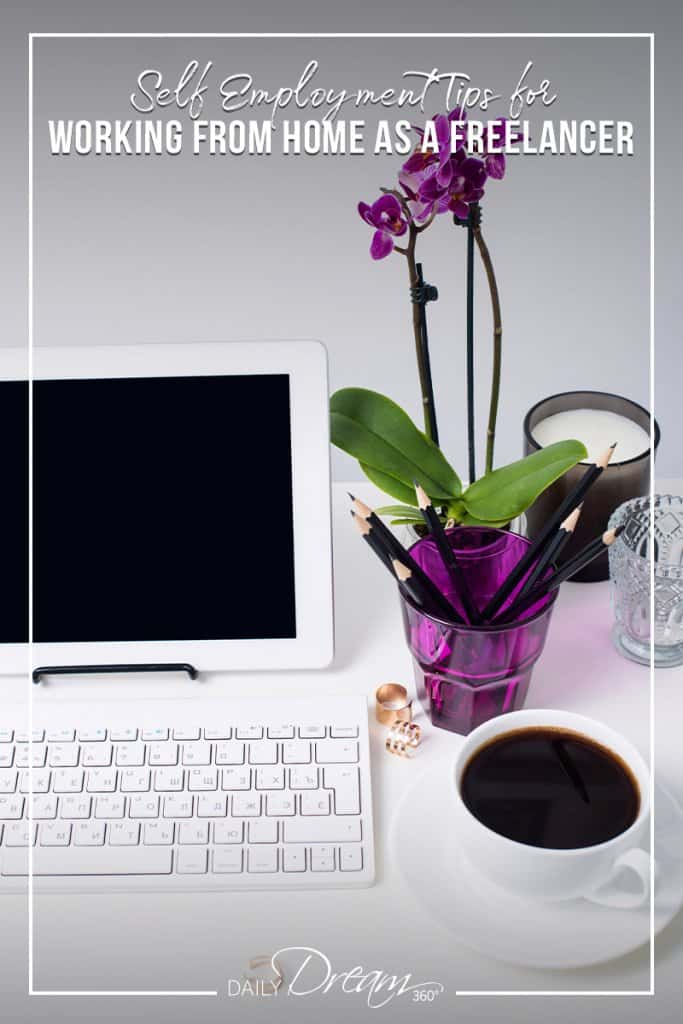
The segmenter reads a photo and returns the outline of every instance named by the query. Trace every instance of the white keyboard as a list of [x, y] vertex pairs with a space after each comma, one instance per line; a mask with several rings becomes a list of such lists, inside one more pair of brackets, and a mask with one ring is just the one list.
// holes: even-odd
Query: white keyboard
[[[35, 890], [136, 888], [169, 890], [322, 888], [367, 886], [374, 881], [374, 849], [366, 699], [362, 697], [325, 697], [312, 699], [260, 699], [136, 701], [125, 704], [35, 703], [32, 733], [31, 774], [24, 708], [11, 719], [7, 707], [0, 708], [0, 892], [26, 890], [30, 840]], [[32, 778], [32, 811], [29, 815], [30, 774]]]

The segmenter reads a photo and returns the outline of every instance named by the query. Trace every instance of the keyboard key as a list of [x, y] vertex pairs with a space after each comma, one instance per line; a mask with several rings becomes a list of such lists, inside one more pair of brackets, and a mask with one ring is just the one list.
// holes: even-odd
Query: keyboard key
[[53, 781], [52, 788], [53, 792], [58, 794], [75, 793], [79, 793], [83, 790], [84, 782], [84, 773], [83, 769], [75, 768], [62, 768], [53, 772]]
[[150, 729], [143, 729], [141, 735], [142, 741], [157, 742], [166, 741], [169, 737], [169, 732], [167, 728], [159, 727], [155, 727]]
[[71, 838], [72, 825], [70, 823], [61, 821], [49, 821], [41, 824], [39, 831], [39, 842], [41, 846], [69, 846]]
[[101, 743], [93, 743], [85, 745], [81, 748], [81, 764], [87, 767], [107, 767], [111, 765], [112, 761], [113, 748], [111, 744], [103, 742]]
[[249, 790], [251, 787], [251, 770], [248, 768], [241, 769], [237, 768], [228, 768], [222, 770], [222, 790]]
[[[15, 793], [17, 786], [18, 772], [15, 770], [0, 770], [0, 794], [11, 794]], [[25, 773], [27, 777], [29, 773]]]
[[194, 796], [184, 794], [164, 796], [164, 807], [163, 816], [166, 818], [192, 818]]
[[285, 872], [304, 872], [306, 869], [306, 847], [285, 847], [283, 853], [283, 867]]
[[200, 739], [201, 732], [199, 728], [191, 727], [182, 727], [173, 729], [173, 739], [179, 741], [192, 741]]
[[263, 738], [263, 727], [256, 725], [249, 725], [237, 728], [235, 734], [237, 739], [259, 740]]
[[361, 821], [357, 818], [337, 818], [333, 816], [319, 818], [313, 817], [305, 818], [297, 817], [289, 819], [284, 822], [284, 841], [296, 843], [311, 843], [320, 842], [324, 843], [361, 842]]
[[4, 839], [5, 848], [16, 847], [27, 847], [29, 843], [29, 834], [33, 836], [31, 845], [35, 845], [37, 830], [37, 825], [34, 824], [32, 829], [29, 829], [28, 822], [14, 822], [5, 826]]
[[0, 744], [11, 743], [13, 739], [13, 729], [2, 728], [0, 731]]
[[249, 847], [247, 861], [249, 873], [275, 873], [278, 869], [278, 851], [277, 847], [272, 847], [265, 846], [261, 847]]
[[207, 850], [200, 847], [186, 847], [177, 851], [176, 856], [176, 871], [180, 874], [205, 874], [207, 870]]
[[62, 728], [47, 731], [47, 739], [49, 743], [55, 743], [59, 744], [66, 743], [74, 743], [76, 736], [75, 729]]
[[236, 817], [244, 817], [248, 816], [257, 817], [261, 814], [261, 797], [252, 793], [244, 793], [238, 792], [233, 795], [232, 800], [232, 814]]
[[158, 792], [175, 792], [183, 790], [185, 773], [183, 769], [160, 769], [154, 772], [154, 789]]
[[309, 739], [324, 738], [326, 734], [326, 730], [325, 726], [319, 725], [307, 725], [299, 728], [299, 736], [303, 739]]
[[145, 744], [137, 742], [119, 744], [116, 748], [116, 765], [122, 767], [139, 767], [145, 764]]
[[74, 744], [58, 744], [50, 745], [48, 749], [48, 762], [50, 766], [55, 768], [62, 767], [76, 767], [79, 762], [80, 749], [78, 745]]
[[86, 775], [86, 791], [93, 793], [109, 793], [115, 791], [118, 773], [116, 769], [112, 768], [99, 768], [88, 771]]
[[358, 871], [362, 870], [363, 864], [362, 847], [357, 844], [352, 846], [344, 846], [340, 847], [340, 869], [343, 871]]
[[119, 819], [125, 817], [126, 803], [126, 798], [118, 793], [113, 795], [97, 796], [95, 804], [95, 817], [98, 819]]
[[336, 814], [360, 814], [360, 788], [359, 769], [355, 766], [346, 766], [334, 765], [325, 767], [323, 771], [323, 783], [325, 788], [334, 790], [334, 810]]
[[216, 844], [235, 844], [242, 843], [243, 837], [244, 823], [240, 821], [236, 821], [232, 820], [216, 822], [213, 827], [213, 842]]
[[204, 845], [208, 844], [209, 832], [209, 826], [208, 822], [203, 822], [193, 821], [191, 822], [181, 822], [178, 827], [178, 842], [183, 845]]
[[159, 814], [159, 796], [147, 793], [143, 795], [134, 795], [129, 798], [129, 817], [132, 819], [147, 818], [158, 818]]
[[155, 821], [157, 822], [148, 822], [144, 825], [143, 842], [147, 845], [172, 845], [174, 838], [175, 826], [173, 822]]
[[[33, 856], [33, 876], [63, 875], [67, 876], [90, 875], [167, 875], [171, 873], [172, 863], [172, 853], [170, 849], [150, 847], [116, 848], [105, 846], [86, 849], [71, 847], [67, 849], [36, 847]], [[0, 857], [2, 875], [11, 877], [28, 875], [28, 858], [25, 850], [6, 850]]]
[[333, 738], [358, 738], [358, 726], [332, 726], [330, 729], [330, 736]]
[[188, 771], [188, 787], [190, 791], [208, 791], [217, 790], [218, 786], [218, 773], [216, 769], [204, 768], [193, 768]]
[[3, 745], [0, 749], [0, 769], [9, 768], [14, 764], [14, 750], [13, 746]]
[[250, 843], [277, 843], [278, 839], [278, 825], [276, 821], [265, 819], [261, 819], [257, 821], [252, 821], [248, 823], [248, 835]]
[[107, 730], [104, 728], [98, 727], [79, 729], [77, 736], [79, 742], [91, 743], [92, 742], [104, 742], [107, 737]]
[[134, 846], [139, 843], [140, 833], [140, 822], [118, 821], [110, 824], [108, 828], [108, 841], [110, 846]]
[[[29, 791], [30, 785], [30, 775], [32, 779], [32, 786], [34, 794], [41, 793], [46, 793], [50, 790], [51, 773], [49, 769], [38, 769], [31, 772], [27, 771], [22, 772], [20, 779], [20, 792], [26, 795]], [[2, 791], [0, 783], [0, 792]]]
[[63, 819], [88, 819], [91, 815], [92, 798], [88, 796], [78, 795], [67, 795], [59, 798], [58, 810], [59, 816]]
[[277, 743], [271, 740], [263, 740], [250, 743], [249, 750], [249, 760], [251, 764], [276, 764], [278, 759], [278, 747]]
[[328, 763], [357, 763], [359, 759], [358, 748], [358, 743], [352, 741], [340, 739], [329, 739], [316, 742], [316, 761], [321, 764]]
[[[31, 763], [34, 768], [42, 768], [45, 766], [47, 757], [47, 746], [40, 744], [33, 744], [31, 755]], [[29, 748], [27, 743], [17, 746], [15, 753], [15, 764], [17, 768], [27, 768], [29, 765]]]
[[183, 744], [182, 751], [182, 761], [183, 765], [194, 766], [208, 766], [211, 762], [211, 744], [205, 741], [199, 741], [194, 743], [189, 743]]
[[212, 871], [217, 874], [232, 873], [238, 873], [242, 872], [243, 866], [243, 856], [241, 848], [228, 848], [215, 850], [212, 855]]
[[232, 728], [225, 726], [223, 727], [208, 727], [203, 730], [204, 739], [208, 741], [230, 740], [232, 733]]
[[300, 794], [300, 806], [302, 815], [313, 816], [330, 815], [330, 797], [329, 793], [323, 790], [305, 791]]
[[95, 821], [89, 821], [87, 822], [80, 822], [75, 825], [73, 831], [73, 841], [75, 846], [100, 846], [104, 845], [105, 835], [105, 824]]
[[295, 814], [295, 798], [293, 794], [288, 792], [279, 793], [277, 792], [268, 792], [266, 799], [266, 812], [267, 816], [290, 816]]
[[24, 798], [20, 796], [10, 795], [8, 796], [0, 796], [0, 821], [5, 821], [19, 819], [23, 816]]
[[208, 817], [225, 817], [227, 813], [227, 804], [228, 798], [226, 794], [212, 793], [211, 794], [203, 793], [197, 797], [197, 816], [201, 818]]
[[142, 768], [130, 768], [123, 770], [120, 774], [120, 788], [122, 792], [145, 792], [150, 790], [150, 770]]
[[245, 759], [245, 743], [234, 740], [216, 743], [215, 760], [216, 765], [240, 765], [244, 763]]
[[318, 768], [314, 767], [304, 769], [298, 768], [290, 768], [290, 788], [294, 790], [311, 789], [317, 789], [319, 784]]
[[310, 851], [311, 865], [312, 872], [330, 872], [335, 870], [335, 848], [332, 846], [321, 846], [312, 846]]
[[148, 761], [149, 765], [160, 766], [174, 766], [178, 764], [179, 752], [178, 744], [174, 742], [164, 742], [160, 743], [152, 743], [149, 748], [148, 755]]
[[285, 764], [299, 764], [310, 763], [311, 759], [311, 745], [308, 741], [300, 740], [293, 740], [283, 743], [283, 760]]
[[127, 727], [126, 728], [112, 729], [110, 731], [110, 740], [113, 742], [118, 742], [131, 743], [137, 740], [138, 736], [138, 728]]
[[58, 798], [53, 795], [38, 795], [33, 797], [33, 818], [37, 820], [42, 820], [55, 819], [57, 815], [57, 808]]
[[[33, 743], [40, 743], [44, 742], [45, 736], [44, 730], [37, 728], [32, 731], [31, 736]], [[29, 734], [25, 731], [17, 731], [15, 735], [15, 743], [20, 744], [27, 744], [29, 741]]]
[[256, 772], [256, 788], [260, 790], [273, 790], [284, 789], [285, 783], [285, 769], [281, 767], [258, 768]]
[[272, 726], [268, 727], [267, 734], [269, 738], [282, 740], [283, 739], [293, 739], [295, 734], [295, 727], [291, 724], [281, 724], [283, 725]]

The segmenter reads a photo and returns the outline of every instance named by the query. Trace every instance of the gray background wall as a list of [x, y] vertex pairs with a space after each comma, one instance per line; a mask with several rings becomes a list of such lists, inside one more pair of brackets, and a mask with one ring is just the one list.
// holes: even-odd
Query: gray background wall
[[[505, 333], [504, 385], [499, 425], [498, 462], [519, 456], [522, 414], [534, 401], [559, 389], [593, 387], [618, 391], [647, 404], [649, 384], [648, 42], [642, 40], [525, 40], [362, 41], [186, 41], [40, 41], [36, 43], [36, 344], [309, 336], [322, 338], [329, 347], [332, 388], [357, 383], [386, 392], [418, 416], [419, 408], [403, 259], [394, 256], [374, 265], [367, 255], [370, 234], [354, 212], [358, 198], [371, 199], [396, 171], [397, 157], [255, 157], [55, 158], [47, 153], [45, 118], [131, 116], [127, 97], [143, 65], [178, 73], [190, 57], [213, 59], [219, 71], [253, 70], [257, 83], [271, 86], [295, 79], [312, 55], [321, 61], [320, 81], [336, 85], [388, 83], [409, 65], [462, 69], [506, 93], [529, 58], [560, 95], [547, 116], [627, 118], [636, 124], [636, 157], [512, 157], [505, 181], [490, 183], [485, 202], [485, 228], [501, 284]], [[25, 270], [26, 245], [25, 31], [38, 30], [240, 31], [656, 31], [657, 108], [657, 414], [664, 433], [658, 469], [662, 475], [680, 474], [680, 304], [676, 282], [680, 204], [677, 198], [675, 113], [675, 73], [680, 21], [675, 3], [654, 3], [646, 22], [625, 4], [583, 5], [515, 5], [422, 4], [420, 10], [364, 4], [355, 17], [352, 3], [340, 9], [252, 4], [247, 14], [221, 5], [195, 4], [190, 19], [172, 4], [126, 6], [65, 3], [5, 4], [2, 99], [7, 146], [3, 154], [3, 222], [8, 227], [2, 253], [3, 344], [22, 343], [26, 329]], [[464, 239], [442, 218], [423, 239], [424, 266], [443, 296], [430, 310], [433, 357], [444, 446], [458, 467], [464, 469]], [[490, 311], [482, 273], [477, 286], [478, 424], [483, 437], [490, 361]], [[358, 473], [352, 461], [335, 452], [334, 474], [341, 479]], [[222, 116], [215, 103], [207, 116]]]

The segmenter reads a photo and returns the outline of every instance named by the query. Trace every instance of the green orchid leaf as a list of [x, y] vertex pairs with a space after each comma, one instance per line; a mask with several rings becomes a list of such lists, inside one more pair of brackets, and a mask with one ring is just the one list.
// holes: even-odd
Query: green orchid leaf
[[487, 523], [508, 522], [524, 512], [543, 491], [569, 469], [587, 457], [586, 447], [578, 440], [568, 440], [553, 444], [507, 466], [497, 469], [476, 481], [462, 494], [462, 499], [470, 516]]
[[509, 519], [498, 521], [482, 520], [466, 512], [463, 515], [459, 521], [462, 525], [471, 526], [479, 526], [495, 528], [503, 528], [508, 526], [510, 521]]
[[418, 429], [407, 414], [394, 402], [385, 396], [370, 390], [358, 388], [346, 388], [334, 393], [330, 402], [332, 442], [338, 447], [355, 457], [360, 463], [377, 471], [384, 477], [398, 481], [405, 486], [399, 495], [396, 490], [386, 490], [391, 496], [407, 502], [404, 490], [410, 490], [414, 501], [413, 480], [418, 480], [429, 496], [434, 499], [454, 499], [460, 496], [462, 489], [460, 479], [437, 446]]
[[363, 472], [370, 481], [383, 492], [403, 503], [406, 504], [415, 499], [415, 492], [413, 487], [404, 483], [399, 480], [361, 462], [359, 465]]
[[424, 521], [420, 512], [415, 506], [401, 505], [389, 505], [374, 509], [378, 515], [390, 516], [396, 516], [404, 518], [414, 518], [418, 521]]
[[409, 519], [394, 519], [389, 522], [393, 526], [409, 526], [424, 525], [424, 521], [420, 519], [421, 520]]

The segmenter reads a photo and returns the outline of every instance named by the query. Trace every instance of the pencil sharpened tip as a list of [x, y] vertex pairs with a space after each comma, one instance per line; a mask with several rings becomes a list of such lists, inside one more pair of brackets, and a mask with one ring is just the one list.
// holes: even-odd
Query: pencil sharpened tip
[[355, 495], [354, 496], [351, 492], [347, 492], [348, 495], [351, 500], [354, 501], [356, 500]]

